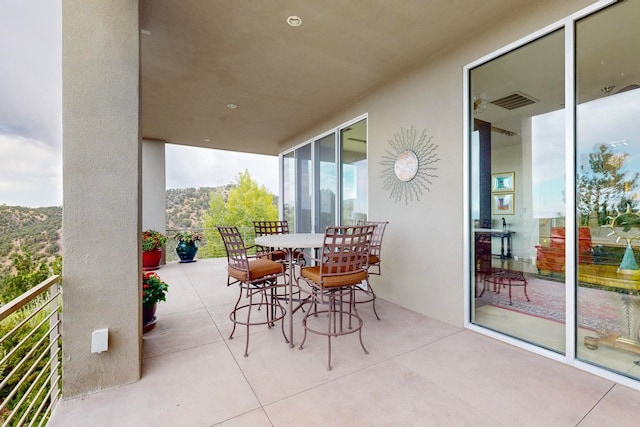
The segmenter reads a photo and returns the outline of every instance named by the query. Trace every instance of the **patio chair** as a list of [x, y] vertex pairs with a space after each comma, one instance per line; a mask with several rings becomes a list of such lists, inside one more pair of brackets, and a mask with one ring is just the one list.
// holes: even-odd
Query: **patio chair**
[[[375, 226], [371, 241], [368, 258], [368, 263], [369, 267], [368, 271], [370, 275], [381, 275], [381, 250], [383, 237], [388, 221], [377, 222], [371, 221], [358, 220], [357, 225], [371, 225]], [[366, 294], [369, 298], [362, 300], [358, 300], [357, 303], [363, 303], [372, 302], [373, 310], [377, 319], [380, 320], [375, 305], [376, 295], [372, 287], [369, 284], [368, 287], [361, 286], [358, 289]]]
[[[357, 286], [363, 283], [368, 284], [368, 257], [370, 242], [375, 226], [330, 226], [325, 229], [324, 239], [319, 257], [312, 266], [302, 268], [297, 281], [299, 288], [309, 294], [309, 299], [314, 308], [307, 311], [303, 320], [304, 336], [299, 348], [302, 349], [307, 337], [308, 332], [328, 337], [328, 370], [331, 370], [331, 337], [335, 337], [358, 332], [360, 342], [365, 354], [369, 354], [363, 343], [361, 331], [363, 324], [362, 318], [358, 315], [355, 305], [355, 293]], [[326, 318], [326, 326], [322, 330], [322, 317]], [[318, 305], [322, 305], [326, 307], [318, 311]]]
[[[232, 339], [237, 325], [246, 326], [246, 341], [244, 357], [248, 357], [249, 335], [250, 326], [266, 325], [271, 328], [276, 322], [282, 321], [282, 332], [286, 342], [289, 342], [285, 335], [283, 318], [286, 314], [286, 309], [280, 304], [280, 300], [277, 296], [278, 290], [287, 286], [284, 280], [279, 283], [278, 279], [285, 276], [285, 264], [271, 260], [266, 257], [249, 256], [241, 236], [236, 226], [216, 226], [222, 238], [227, 253], [228, 265], [228, 286], [237, 284], [239, 288], [239, 296], [229, 317], [233, 324], [233, 329], [228, 339]], [[266, 314], [261, 316], [257, 314], [264, 305]], [[243, 294], [247, 301], [241, 304]]]
[[493, 290], [496, 294], [500, 294], [501, 288], [508, 287], [509, 305], [512, 305], [512, 286], [519, 286], [523, 287], [524, 295], [527, 302], [530, 302], [527, 292], [527, 279], [522, 271], [505, 268], [493, 268], [491, 274], [486, 275], [483, 280], [484, 284], [483, 289], [479, 296], [482, 297], [489, 283], [493, 284]]
[[[257, 237], [266, 235], [281, 234], [289, 234], [289, 228], [288, 221], [284, 220], [285, 221], [253, 221], [255, 236]], [[256, 244], [256, 251], [258, 254], [269, 253], [269, 259], [276, 261], [284, 262], [286, 259], [286, 252], [280, 249], [272, 248], [265, 248]]]
[[[289, 226], [287, 220], [282, 220], [280, 221], [253, 221], [255, 237], [276, 234], [289, 234]], [[280, 248], [267, 248], [257, 245], [256, 246], [256, 252], [264, 256], [263, 254], [268, 254], [269, 259], [280, 262], [287, 262], [287, 251]], [[293, 253], [293, 260], [296, 265], [304, 265], [305, 260], [303, 251], [299, 250], [295, 250]]]

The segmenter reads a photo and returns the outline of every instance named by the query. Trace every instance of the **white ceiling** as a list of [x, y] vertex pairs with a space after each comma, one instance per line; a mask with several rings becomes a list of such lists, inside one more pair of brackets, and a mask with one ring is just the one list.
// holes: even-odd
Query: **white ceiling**
[[[179, 144], [276, 155], [278, 144], [306, 130], [332, 113], [345, 107], [389, 81], [424, 63], [435, 54], [532, 0], [405, 0], [394, 2], [383, 0], [141, 0], [142, 137]], [[299, 15], [304, 23], [296, 29], [287, 25], [286, 20], [289, 15]], [[237, 109], [226, 108], [229, 103], [237, 104]]]

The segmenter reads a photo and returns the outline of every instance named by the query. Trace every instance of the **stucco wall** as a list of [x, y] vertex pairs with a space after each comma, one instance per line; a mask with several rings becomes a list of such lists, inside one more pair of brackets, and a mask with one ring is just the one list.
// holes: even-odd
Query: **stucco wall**
[[164, 233], [166, 228], [166, 193], [165, 170], [165, 143], [161, 141], [142, 140], [142, 230], [153, 229]]
[[[63, 334], [63, 391], [66, 398], [137, 380], [140, 376], [142, 335], [141, 331], [140, 222], [139, 59], [138, 2], [129, 0], [102, 2], [88, 2], [81, 0], [63, 0], [62, 5], [63, 27], [63, 230], [63, 303], [64, 311]], [[109, 350], [102, 353], [91, 353], [92, 330], [109, 327]]]
[[[408, 308], [461, 327], [464, 321], [464, 270], [465, 236], [463, 202], [463, 134], [465, 127], [463, 121], [463, 67], [468, 64], [547, 26], [595, 2], [582, 0], [552, 1], [534, 1], [513, 15], [500, 17], [481, 28], [471, 37], [432, 58], [426, 58], [423, 66], [411, 71], [404, 77], [381, 88], [312, 129], [280, 145], [283, 151], [364, 113], [368, 113], [369, 215], [370, 220], [386, 220], [390, 222], [385, 235], [383, 249], [383, 276], [372, 281], [379, 296]], [[420, 132], [424, 129], [438, 147], [437, 175], [430, 192], [424, 194], [418, 202], [393, 202], [382, 187], [380, 159], [388, 148], [388, 141], [397, 133], [412, 126]]]

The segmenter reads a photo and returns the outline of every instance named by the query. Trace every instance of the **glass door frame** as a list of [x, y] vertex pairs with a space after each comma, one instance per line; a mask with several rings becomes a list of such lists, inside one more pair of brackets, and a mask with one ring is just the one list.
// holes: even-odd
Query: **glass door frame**
[[[309, 145], [311, 149], [312, 177], [312, 187], [315, 195], [319, 182], [319, 176], [317, 152], [317, 142], [329, 135], [335, 134], [335, 141], [336, 181], [336, 200], [335, 225], [341, 225], [342, 211], [343, 204], [342, 197], [343, 193], [342, 178], [343, 169], [342, 164], [342, 146], [343, 142], [341, 138], [342, 130], [350, 126], [363, 120], [366, 120], [367, 132], [368, 136], [368, 113], [363, 114], [315, 136], [280, 153], [279, 156], [279, 167], [280, 173], [279, 182], [280, 194], [284, 195], [285, 164], [284, 159], [286, 155], [293, 153], [294, 157], [296, 186], [296, 200], [298, 192], [298, 161], [297, 150]], [[313, 196], [311, 202], [311, 218], [312, 232], [319, 233], [325, 230], [316, 230], [317, 197]], [[279, 217], [284, 219], [284, 199], [282, 196], [278, 203]], [[296, 229], [291, 232], [297, 232], [298, 216], [298, 207], [294, 211]], [[367, 144], [367, 158], [369, 157], [368, 146]]]
[[[576, 122], [576, 72], [575, 59], [576, 55], [575, 28], [578, 20], [600, 11], [617, 2], [617, 0], [601, 0], [596, 3], [501, 48], [463, 67], [463, 193], [464, 229], [463, 242], [465, 250], [463, 258], [464, 266], [464, 327], [471, 330], [548, 358], [568, 364], [635, 389], [640, 389], [640, 382], [576, 359], [576, 349], [578, 344], [576, 340], [576, 235], [575, 231], [576, 217]], [[474, 128], [472, 114], [470, 114], [470, 70], [560, 29], [564, 29], [565, 42], [565, 157], [566, 183], [565, 187], [566, 201], [566, 223], [573, 226], [566, 226], [566, 241], [574, 244], [566, 244], [565, 265], [566, 320], [565, 325], [565, 355], [502, 334], [472, 323], [473, 274], [474, 264], [472, 256], [473, 246], [473, 220], [471, 214], [470, 156], [471, 136]]]

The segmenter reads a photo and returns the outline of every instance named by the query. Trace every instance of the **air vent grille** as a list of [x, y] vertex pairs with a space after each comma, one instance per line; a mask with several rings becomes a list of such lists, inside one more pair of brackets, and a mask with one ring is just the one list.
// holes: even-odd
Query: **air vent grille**
[[531, 97], [520, 92], [514, 92], [514, 93], [496, 100], [490, 102], [493, 104], [509, 110], [513, 110], [519, 108], [538, 102], [537, 100]]

